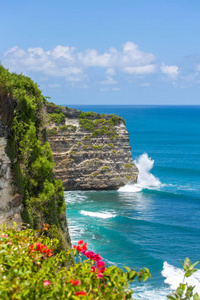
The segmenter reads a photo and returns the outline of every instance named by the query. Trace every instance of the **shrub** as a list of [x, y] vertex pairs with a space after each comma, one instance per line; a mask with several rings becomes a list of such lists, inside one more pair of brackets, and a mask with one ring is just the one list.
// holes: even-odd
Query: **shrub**
[[132, 168], [133, 166], [132, 165], [127, 163], [126, 165], [125, 163], [125, 167], [128, 168]]
[[57, 125], [64, 122], [65, 120], [65, 115], [61, 112], [59, 113], [55, 113], [47, 114], [48, 117], [50, 122], [53, 122], [57, 124]]
[[[4, 97], [12, 97], [15, 103], [14, 119], [13, 120], [8, 146], [6, 151], [12, 163], [13, 179], [17, 192], [23, 194], [23, 201], [24, 209], [22, 215], [23, 220], [29, 224], [33, 228], [41, 229], [42, 223], [48, 223], [57, 227], [57, 234], [66, 228], [65, 205], [63, 188], [61, 182], [55, 180], [53, 172], [54, 166], [53, 156], [48, 142], [42, 139], [41, 131], [44, 127], [45, 121], [43, 118], [43, 106], [45, 101], [47, 102], [36, 84], [28, 77], [11, 73], [0, 65], [0, 94], [4, 92]], [[50, 114], [63, 118], [64, 114]], [[70, 244], [70, 239], [67, 240]]]
[[76, 131], [77, 127], [73, 125], [63, 125], [59, 127], [59, 130], [64, 131], [69, 130]]
[[50, 135], [57, 135], [57, 127], [55, 127], [51, 129], [48, 129], [47, 134]]
[[[3, 299], [23, 300], [27, 299], [31, 300], [42, 299], [66, 299], [73, 300], [78, 299], [82, 296], [86, 299], [101, 300], [110, 299], [111, 294], [113, 300], [122, 299], [130, 299], [133, 291], [128, 289], [128, 284], [138, 277], [138, 281], [147, 280], [150, 275], [149, 270], [145, 268], [137, 272], [126, 267], [126, 272], [114, 266], [107, 267], [101, 256], [87, 249], [87, 243], [81, 240], [71, 250], [58, 252], [57, 250], [58, 240], [49, 238], [42, 235], [38, 238], [38, 232], [26, 229], [20, 232], [14, 229], [6, 229], [0, 230], [0, 279], [0, 298]], [[48, 224], [43, 224], [43, 233], [51, 229]]]

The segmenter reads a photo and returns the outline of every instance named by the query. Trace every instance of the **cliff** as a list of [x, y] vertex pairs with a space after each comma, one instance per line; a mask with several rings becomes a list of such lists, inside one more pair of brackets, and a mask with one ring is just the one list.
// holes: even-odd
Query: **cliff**
[[48, 140], [52, 149], [55, 163], [54, 169], [56, 177], [62, 179], [65, 190], [85, 190], [94, 189], [115, 190], [129, 182], [133, 183], [137, 181], [138, 174], [138, 170], [133, 161], [131, 153], [131, 148], [129, 142], [129, 136], [125, 124], [124, 119], [115, 115], [98, 114], [89, 112], [85, 113], [74, 109], [64, 108], [47, 104], [46, 109], [50, 123], [48, 133]]
[[138, 170], [132, 159], [128, 133], [126, 129], [124, 119], [115, 115], [98, 114], [90, 112], [86, 113], [77, 110], [59, 106], [46, 101], [38, 87], [30, 78], [12, 73], [0, 66], [0, 223], [16, 221], [19, 225], [22, 220], [33, 228], [42, 229], [43, 223], [51, 224], [51, 236], [59, 236], [61, 242], [66, 241], [70, 243], [65, 211], [66, 211], [63, 189], [67, 190], [112, 189], [117, 189], [129, 182], [137, 182]]
[[14, 116], [14, 102], [12, 98], [7, 96], [3, 93], [0, 93], [0, 200], [1, 198], [0, 205], [0, 223], [4, 223], [5, 221], [8, 223], [15, 222], [19, 223], [22, 222], [21, 215], [20, 213], [22, 208], [22, 204], [23, 196], [16, 192], [16, 188], [13, 184], [12, 164], [6, 152], [7, 145], [10, 132]]
[[52, 238], [56, 237], [59, 241], [57, 249], [67, 249], [70, 244], [70, 240], [66, 217], [66, 208], [62, 183], [61, 180], [55, 180], [53, 169], [54, 169], [54, 164], [52, 152], [44, 134], [45, 130], [45, 124], [44, 105], [45, 99], [42, 95], [37, 85], [28, 77], [11, 73], [0, 65], [0, 168], [0, 222], [3, 223], [11, 221], [16, 221], [20, 227], [22, 220], [32, 228], [42, 230], [45, 224], [49, 224], [50, 228], [46, 234]]

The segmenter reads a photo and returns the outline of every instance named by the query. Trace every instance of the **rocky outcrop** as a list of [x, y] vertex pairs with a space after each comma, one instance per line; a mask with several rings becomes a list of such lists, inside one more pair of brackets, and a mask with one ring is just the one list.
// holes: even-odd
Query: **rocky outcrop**
[[[114, 118], [114, 127], [112, 122], [113, 115], [100, 115], [95, 113], [91, 114], [86, 114], [81, 118], [82, 115], [80, 111], [73, 109], [63, 109], [62, 112], [65, 116], [64, 121], [59, 125], [54, 122], [50, 122], [48, 139], [53, 153], [55, 164], [55, 172], [56, 178], [62, 179], [65, 190], [87, 190], [94, 189], [115, 190], [129, 182], [133, 183], [137, 181], [138, 174], [138, 170], [133, 161], [131, 153], [131, 148], [129, 142], [129, 136], [123, 120], [121, 117]], [[52, 107], [47, 107], [47, 113], [52, 113], [56, 110], [56, 106], [52, 111]], [[80, 120], [92, 120], [87, 122]], [[95, 127], [88, 129], [90, 125]], [[108, 131], [106, 128], [108, 125]], [[104, 130], [102, 132], [102, 126]]]
[[11, 98], [0, 95], [0, 224], [7, 223], [7, 224], [15, 222], [19, 225], [22, 221], [20, 213], [22, 207], [22, 203], [23, 197], [16, 192], [16, 187], [12, 183], [13, 180], [11, 168], [11, 162], [6, 153], [6, 151], [10, 129], [12, 123], [14, 110], [14, 103]]

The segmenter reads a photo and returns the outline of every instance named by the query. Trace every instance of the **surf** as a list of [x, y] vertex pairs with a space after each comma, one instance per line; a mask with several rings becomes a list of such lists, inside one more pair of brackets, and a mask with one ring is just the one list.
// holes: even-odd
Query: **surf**
[[151, 172], [152, 169], [154, 165], [154, 160], [149, 157], [147, 153], [145, 153], [141, 155], [140, 154], [139, 158], [134, 161], [134, 162], [137, 167], [139, 171], [138, 179], [136, 184], [131, 184], [129, 183], [124, 186], [119, 188], [117, 192], [133, 192], [133, 193], [142, 191], [144, 189], [153, 189], [157, 188], [158, 190], [161, 186], [161, 183], [159, 179], [154, 176]]

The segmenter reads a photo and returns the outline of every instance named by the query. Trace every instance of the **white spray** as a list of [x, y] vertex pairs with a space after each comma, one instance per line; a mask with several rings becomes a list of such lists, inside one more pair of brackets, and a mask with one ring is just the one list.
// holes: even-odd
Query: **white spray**
[[148, 154], [144, 153], [138, 159], [134, 161], [135, 164], [138, 168], [139, 172], [137, 184], [126, 184], [125, 186], [118, 189], [119, 192], [138, 192], [142, 190], [143, 189], [151, 189], [160, 187], [161, 183], [158, 178], [157, 178], [152, 174], [150, 172], [153, 167], [155, 161], [148, 157]]

